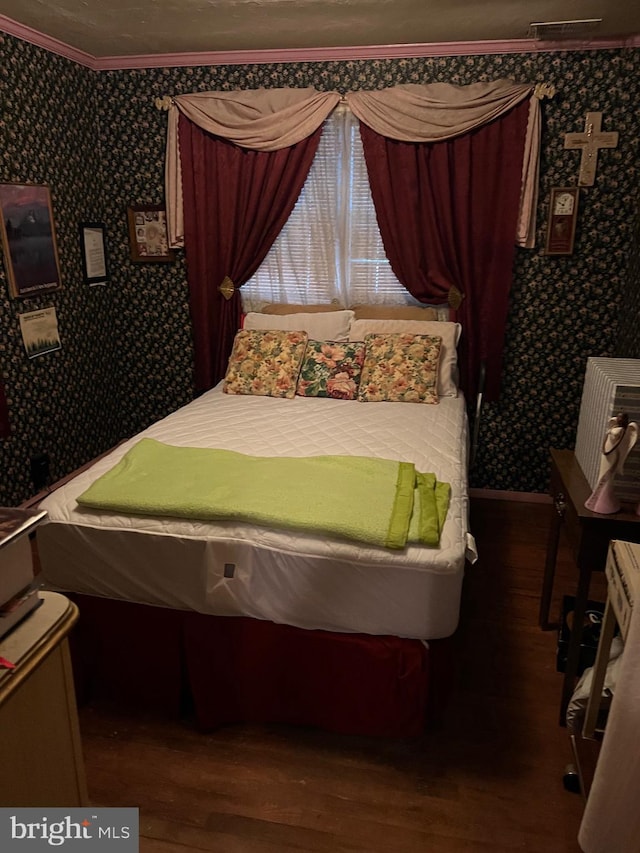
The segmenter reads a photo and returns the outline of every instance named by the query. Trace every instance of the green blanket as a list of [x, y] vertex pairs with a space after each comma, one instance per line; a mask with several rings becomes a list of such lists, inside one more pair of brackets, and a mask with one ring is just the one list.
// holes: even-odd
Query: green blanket
[[410, 541], [437, 547], [449, 504], [450, 485], [436, 481], [435, 475], [418, 473], [413, 464], [382, 459], [346, 456], [288, 457], [256, 457], [225, 450], [170, 446], [146, 437], [134, 445], [116, 465], [92, 484], [77, 500], [81, 505], [121, 513], [183, 517], [200, 520], [241, 520], [259, 525], [321, 533], [394, 549], [403, 549]]

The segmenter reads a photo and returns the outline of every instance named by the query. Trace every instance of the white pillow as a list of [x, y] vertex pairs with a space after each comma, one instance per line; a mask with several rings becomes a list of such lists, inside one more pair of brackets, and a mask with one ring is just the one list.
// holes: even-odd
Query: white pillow
[[285, 315], [274, 315], [251, 312], [246, 315], [243, 328], [250, 330], [268, 330], [305, 331], [311, 340], [338, 341], [348, 341], [350, 326], [355, 313], [351, 310], [339, 310], [326, 312], [300, 313]]
[[448, 396], [457, 397], [458, 391], [458, 373], [457, 352], [456, 348], [462, 331], [459, 323], [444, 321], [398, 320], [374, 320], [362, 319], [353, 321], [349, 334], [349, 341], [357, 341], [364, 340], [365, 336], [370, 333], [385, 334], [406, 334], [439, 336], [442, 340], [438, 376], [438, 397]]

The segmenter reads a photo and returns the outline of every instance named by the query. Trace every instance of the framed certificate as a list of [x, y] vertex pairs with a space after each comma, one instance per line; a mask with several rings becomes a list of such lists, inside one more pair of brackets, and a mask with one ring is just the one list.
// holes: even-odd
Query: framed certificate
[[108, 280], [108, 265], [106, 252], [105, 239], [106, 227], [101, 223], [86, 222], [80, 225], [84, 281], [91, 285], [106, 284]]

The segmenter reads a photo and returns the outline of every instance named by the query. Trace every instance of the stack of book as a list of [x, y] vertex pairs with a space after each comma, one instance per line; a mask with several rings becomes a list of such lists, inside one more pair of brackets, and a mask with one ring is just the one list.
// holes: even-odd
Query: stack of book
[[47, 511], [16, 508], [8, 508], [0, 507], [0, 639], [4, 636], [41, 603], [38, 583], [34, 576], [33, 557], [29, 533], [47, 516]]

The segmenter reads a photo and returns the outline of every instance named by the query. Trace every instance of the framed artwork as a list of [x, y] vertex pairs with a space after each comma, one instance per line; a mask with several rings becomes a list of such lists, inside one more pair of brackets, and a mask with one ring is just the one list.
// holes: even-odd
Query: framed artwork
[[50, 307], [20, 314], [19, 321], [25, 349], [29, 358], [33, 358], [57, 350], [61, 348], [56, 312], [55, 307]]
[[0, 185], [1, 232], [5, 266], [12, 297], [29, 297], [61, 288], [61, 280], [50, 192], [48, 185], [4, 183]]
[[578, 187], [555, 187], [551, 191], [549, 218], [545, 250], [547, 254], [571, 254], [573, 251], [578, 211], [579, 191]]
[[106, 284], [108, 280], [108, 266], [105, 237], [106, 229], [104, 223], [92, 222], [86, 222], [80, 224], [80, 231], [84, 281], [90, 285]]
[[131, 260], [135, 262], [171, 262], [175, 260], [175, 253], [169, 249], [168, 244], [166, 221], [166, 211], [164, 205], [150, 205], [130, 206], [127, 210]]

